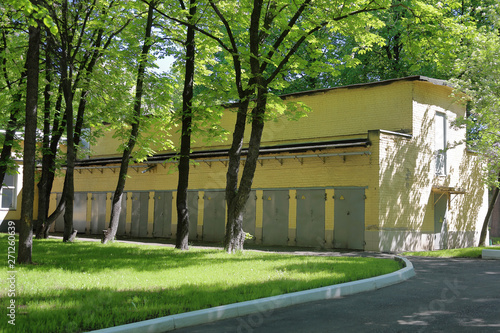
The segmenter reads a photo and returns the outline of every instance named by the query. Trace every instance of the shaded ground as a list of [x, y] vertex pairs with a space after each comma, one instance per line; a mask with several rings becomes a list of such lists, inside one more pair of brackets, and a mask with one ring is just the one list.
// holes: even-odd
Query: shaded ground
[[[358, 256], [365, 257], [390, 258], [394, 257], [395, 253], [385, 253], [357, 250], [332, 249], [310, 248], [287, 246], [270, 246], [251, 244], [245, 244], [245, 250], [270, 252], [275, 253], [302, 255], [331, 256], [339, 256], [354, 257]], [[117, 242], [140, 244], [145, 244], [159, 246], [175, 247], [175, 239], [151, 238], [118, 238]], [[223, 248], [222, 243], [190, 241], [190, 247], [207, 248]], [[99, 235], [78, 235], [76, 239], [84, 241], [102, 241]], [[50, 237], [62, 239], [62, 234], [56, 233], [52, 233]]]

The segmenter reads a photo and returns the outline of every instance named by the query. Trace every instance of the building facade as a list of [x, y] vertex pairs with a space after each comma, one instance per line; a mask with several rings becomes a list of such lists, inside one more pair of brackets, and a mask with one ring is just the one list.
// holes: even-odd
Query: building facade
[[[476, 244], [487, 207], [487, 191], [481, 180], [481, 169], [477, 156], [468, 151], [464, 142], [466, 130], [452, 127], [454, 119], [465, 115], [465, 107], [456, 103], [450, 96], [452, 90], [445, 82], [420, 76], [307, 92], [281, 96], [287, 101], [300, 101], [313, 110], [307, 116], [295, 121], [280, 119], [265, 124], [261, 152], [244, 221], [244, 230], [255, 237], [250, 241], [258, 244], [384, 251], [420, 250], [472, 246]], [[142, 163], [130, 165], [118, 236], [175, 238], [177, 212], [175, 206], [177, 180], [175, 152], [163, 151]], [[226, 224], [225, 181], [230, 139], [208, 145], [200, 141], [193, 143], [189, 198], [190, 218], [190, 239], [222, 243]], [[116, 186], [119, 164], [118, 142], [108, 133], [93, 148], [94, 153], [89, 159], [78, 161], [75, 176], [75, 229], [88, 234], [102, 234], [110, 218], [112, 194]], [[228, 108], [220, 124], [229, 131], [234, 127], [235, 113]], [[62, 191], [63, 178], [58, 178], [51, 199], [51, 208], [54, 209]], [[63, 231], [63, 223], [61, 219], [55, 222], [54, 231]]]

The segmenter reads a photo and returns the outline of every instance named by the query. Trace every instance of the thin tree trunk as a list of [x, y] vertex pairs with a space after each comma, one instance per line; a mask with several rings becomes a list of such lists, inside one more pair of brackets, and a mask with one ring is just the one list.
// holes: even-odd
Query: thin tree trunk
[[48, 217], [48, 212], [50, 196], [55, 176], [55, 164], [57, 155], [58, 145], [65, 128], [67, 116], [65, 114], [62, 119], [59, 119], [61, 113], [62, 101], [62, 85], [60, 83], [58, 97], [55, 107], [55, 116], [52, 128], [52, 134], [50, 140], [49, 150], [44, 152], [42, 159], [42, 165], [41, 178], [38, 184], [39, 194], [39, 199], [38, 222], [35, 231], [36, 238], [48, 238], [48, 232], [51, 223], [53, 223], [64, 210], [65, 204], [64, 196], [58, 206], [58, 208]]
[[[244, 209], [250, 193], [258, 159], [262, 134], [264, 126], [264, 117], [267, 100], [267, 88], [260, 69], [261, 65], [259, 60], [260, 52], [260, 29], [259, 29], [262, 12], [263, 0], [254, 0], [254, 4], [250, 20], [249, 39], [250, 37], [250, 63], [252, 78], [257, 90], [257, 98], [256, 105], [252, 111], [252, 129], [250, 137], [248, 152], [239, 187], [235, 194], [234, 190], [237, 186], [237, 177], [234, 173], [235, 161], [230, 165], [233, 169], [227, 177], [228, 184], [226, 186], [228, 201], [228, 207], [226, 231], [224, 242], [225, 249], [228, 253], [232, 253], [243, 250], [245, 235], [242, 226]], [[241, 131], [237, 124], [235, 131]]]
[[237, 242], [235, 233], [235, 229], [239, 224], [239, 214], [236, 202], [238, 190], [238, 179], [241, 157], [241, 153], [243, 146], [243, 141], [249, 104], [249, 100], [247, 99], [240, 101], [233, 136], [232, 145], [229, 151], [229, 159], [228, 170], [226, 176], [226, 198], [228, 210], [227, 213], [227, 222], [224, 242], [226, 250], [237, 247], [234, 243]]
[[143, 92], [143, 86], [145, 70], [147, 65], [147, 56], [152, 44], [151, 37], [151, 33], [154, 17], [153, 18], [155, 2], [151, 1], [149, 4], [149, 8], [145, 32], [145, 39], [142, 50], [139, 65], [136, 86], [136, 93], [134, 105], [134, 117], [130, 137], [127, 145], [123, 153], [117, 185], [113, 196], [111, 216], [109, 226], [103, 236], [102, 243], [106, 243], [114, 240], [118, 227], [120, 213], [122, 208], [121, 205], [123, 193], [125, 186], [129, 162], [131, 154], [135, 146], [139, 132], [141, 112], [141, 104]]
[[74, 192], [74, 168], [76, 155], [74, 143], [73, 113], [72, 108], [72, 92], [70, 91], [66, 98], [66, 107], [72, 109], [67, 114], [68, 116], [66, 121], [67, 129], [67, 149], [66, 172], [66, 178], [65, 182], [66, 192], [63, 192], [66, 207], [64, 213], [64, 225], [63, 242], [69, 242], [73, 232], [73, 214]]
[[[500, 191], [498, 187], [495, 187], [489, 206], [487, 213], [484, 220], [480, 235], [480, 237], [478, 245], [480, 247], [485, 245], [486, 238], [489, 222], [494, 208], [499, 195]], [[500, 174], [499, 172], [498, 179], [500, 182]]]
[[29, 42], [26, 65], [27, 74], [26, 112], [24, 146], [23, 175], [23, 190], [20, 225], [19, 230], [18, 263], [23, 264], [32, 264], [33, 215], [34, 192], [35, 186], [35, 170], [37, 114], [38, 92], [39, 60], [40, 28], [40, 21], [37, 27], [33, 26], [29, 26]]
[[[238, 190], [228, 201], [228, 219], [226, 227], [226, 233], [224, 243], [225, 250], [229, 253], [232, 253], [243, 250], [245, 238], [245, 233], [243, 229], [243, 217], [245, 206], [250, 194], [257, 164], [264, 125], [264, 117], [267, 100], [267, 89], [263, 87], [258, 90], [257, 103], [252, 112], [253, 119], [252, 122], [252, 128], [247, 157], [241, 178]], [[234, 176], [229, 186], [229, 178], [227, 186], [234, 188], [235, 184]]]
[[[67, 190], [63, 192], [62, 198], [55, 211], [48, 217], [48, 210], [50, 195], [54, 179], [55, 166], [58, 144], [62, 135], [66, 123], [67, 115], [65, 115], [60, 123], [57, 115], [60, 114], [62, 99], [61, 100], [62, 92], [62, 85], [59, 86], [59, 97], [56, 103], [56, 114], [52, 131], [52, 138], [49, 151], [43, 156], [42, 165], [42, 175], [39, 184], [39, 219], [36, 231], [36, 238], [48, 238], [48, 231], [51, 225], [65, 209], [66, 203], [66, 194]], [[103, 32], [102, 28], [98, 34], [95, 43], [96, 50], [93, 53], [85, 70], [85, 86], [82, 91], [80, 97], [76, 123], [74, 131], [74, 142], [75, 152], [74, 154], [75, 160], [78, 147], [80, 142], [83, 129], [84, 117], [87, 102], [88, 88], [88, 77], [93, 71], [98, 59], [102, 52], [97, 50], [101, 45]], [[103, 48], [107, 48], [108, 44]]]
[[48, 183], [50, 170], [49, 168], [51, 158], [50, 143], [50, 131], [51, 101], [52, 79], [52, 69], [51, 53], [47, 44], [45, 51], [45, 75], [46, 83], [44, 91], [44, 111], [43, 109], [44, 118], [42, 148], [42, 169], [40, 181], [37, 186], [38, 188], [38, 220], [36, 221], [34, 230], [37, 238], [39, 232], [46, 220], [48, 213], [50, 194], [48, 196], [46, 191]]
[[[189, 183], [189, 170], [191, 143], [192, 117], [192, 104], [194, 84], [195, 56], [195, 29], [188, 25], [186, 41], [186, 53], [185, 74], [183, 94], [182, 117], [181, 142], [180, 157], [178, 167], [179, 175], [178, 182], [176, 203], [178, 220], [176, 239], [176, 249], [188, 250], [189, 224], [189, 216], [187, 196], [187, 191]], [[189, 15], [188, 20], [191, 21], [196, 13], [196, 0], [190, 0]]]
[[61, 71], [63, 90], [65, 105], [67, 144], [66, 173], [62, 200], [65, 200], [64, 223], [63, 242], [70, 242], [73, 234], [73, 213], [74, 191], [74, 174], [75, 156], [73, 114], [73, 102], [72, 79], [73, 71], [70, 63], [72, 47], [68, 29], [69, 29], [67, 18], [68, 14], [68, 1], [66, 0], [62, 6], [62, 15], [63, 27], [61, 33], [62, 50], [61, 57]]

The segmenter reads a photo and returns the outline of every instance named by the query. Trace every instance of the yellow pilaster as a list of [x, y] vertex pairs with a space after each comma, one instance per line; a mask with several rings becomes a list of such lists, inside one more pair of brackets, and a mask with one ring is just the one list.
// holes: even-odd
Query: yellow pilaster
[[[49, 212], [53, 212], [57, 207], [58, 202], [57, 201], [57, 195], [56, 193], [52, 193], [50, 196], [49, 205]], [[56, 222], [52, 223], [49, 230], [50, 232], [54, 232], [55, 230], [55, 223]]]
[[176, 198], [177, 192], [172, 192], [172, 199], [171, 222], [171, 228], [172, 238], [174, 238], [176, 237], [177, 227], [177, 217]]
[[198, 239], [201, 239], [201, 235], [203, 235], [203, 231], [204, 211], [204, 191], [199, 191], [198, 194], [198, 208], [197, 227], [197, 231]]
[[91, 223], [92, 205], [92, 193], [87, 193], [87, 197], [86, 216], [86, 229], [85, 233], [88, 234], [90, 234]]
[[296, 190], [289, 190], [289, 212], [288, 217], [289, 215], [288, 228], [288, 245], [292, 246], [296, 245], [296, 233], [297, 215], [296, 217], [297, 207]]
[[148, 209], [148, 219], [147, 232], [149, 237], [153, 237], [154, 223], [154, 211], [155, 197], [155, 193], [156, 192], [153, 191], [149, 192]]
[[256, 243], [259, 244], [262, 242], [262, 235], [263, 215], [263, 200], [262, 202], [263, 195], [263, 191], [261, 190], [256, 190], [256, 222], [255, 233]]
[[334, 219], [334, 202], [335, 202], [333, 198], [334, 194], [334, 189], [325, 189], [326, 196], [325, 207], [325, 240], [326, 242], [325, 247], [329, 248], [333, 247], [333, 241]]
[[127, 192], [127, 196], [126, 213], [126, 223], [125, 230], [126, 234], [130, 235], [131, 231], [132, 215], [132, 192]]
[[[106, 221], [105, 225], [109, 225], [108, 224], [111, 218], [112, 203], [112, 199], [113, 193], [108, 193], [110, 192], [106, 193], [106, 212], [105, 217], [106, 215]], [[99, 232], [102, 232], [100, 229]]]

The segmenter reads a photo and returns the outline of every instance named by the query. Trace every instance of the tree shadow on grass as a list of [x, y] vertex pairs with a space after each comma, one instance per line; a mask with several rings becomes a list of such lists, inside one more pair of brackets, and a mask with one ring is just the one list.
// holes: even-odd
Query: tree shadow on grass
[[[227, 262], [258, 260], [262, 257], [250, 258], [239, 255], [229, 255], [218, 249], [210, 249], [183, 251], [179, 251], [169, 247], [142, 246], [130, 244], [121, 244], [103, 245], [99, 243], [84, 242], [71, 244], [64, 244], [59, 241], [51, 240], [47, 241], [35, 241], [33, 248], [33, 261], [37, 264], [24, 267], [29, 270], [51, 270], [56, 268], [78, 272], [88, 272], [92, 273], [106, 270], [121, 269], [125, 268], [137, 271], [156, 271], [160, 269], [170, 269], [183, 268], [192, 266], [205, 265], [208, 261], [219, 262], [223, 260]], [[268, 255], [267, 258], [272, 259], [279, 256]]]
[[[59, 240], [51, 239], [47, 240], [34, 240], [33, 251], [33, 259], [35, 265], [22, 266], [22, 270], [42, 272], [60, 269], [64, 271], [94, 273], [110, 270], [129, 269], [138, 272], [143, 272], [195, 267], [221, 263], [240, 262], [244, 265], [251, 265], [255, 262], [263, 260], [277, 260], [297, 256], [290, 254], [259, 252], [248, 252], [230, 255], [219, 249], [192, 249], [188, 251], [179, 251], [171, 247], [151, 246], [118, 243], [105, 245], [97, 242], [87, 242], [63, 243]], [[7, 237], [0, 237], [0, 246], [3, 242], [7, 248]]]
[[[257, 282], [247, 283], [236, 286], [229, 286], [224, 283], [219, 283], [201, 287], [190, 284], [185, 284], [177, 288], [167, 289], [139, 290], [113, 290], [109, 288], [71, 289], [63, 289], [50, 296], [39, 294], [17, 297], [16, 329], [21, 332], [81, 332], [109, 327], [191, 311], [271, 296], [329, 285], [333, 283], [329, 278], [317, 278], [304, 282], [293, 280], [275, 280], [264, 283]], [[2, 300], [0, 304], [5, 305], [6, 301]]]
[[[35, 241], [33, 260], [39, 261], [38, 265], [23, 266], [18, 269], [19, 288], [16, 297], [16, 327], [19, 331], [34, 332], [79, 332], [124, 324], [189, 311], [319, 287], [352, 280], [352, 276], [335, 280], [332, 272], [367, 267], [366, 261], [378, 259], [368, 258], [356, 258], [356, 263], [347, 264], [354, 259], [331, 257], [316, 257], [314, 264], [312, 258], [271, 253], [261, 253], [229, 255], [220, 250], [198, 250], [183, 252], [164, 247], [121, 245], [104, 246], [98, 243], [83, 243], [64, 244], [58, 240]], [[115, 277], [117, 288], [98, 287], [99, 279], [92, 279], [92, 273], [125, 269], [148, 274], [169, 268], [185, 268], [199, 265], [210, 272], [216, 264], [223, 262], [237, 262], [229, 269], [233, 270], [238, 267], [257, 265], [257, 261], [276, 261], [285, 257], [292, 257], [295, 263], [286, 265], [273, 265], [268, 269], [280, 273], [268, 278], [266, 273], [260, 281], [252, 281], [234, 284], [230, 274], [246, 274], [240, 271], [227, 272], [227, 280], [210, 284], [195, 281], [189, 282], [180, 275], [173, 287], [153, 286], [143, 281], [128, 289], [120, 286], [119, 277]], [[55, 282], [43, 277], [48, 271], [59, 270], [74, 273], [84, 272], [90, 273], [88, 282], [80, 288], [70, 287], [54, 288]], [[305, 279], [287, 276], [286, 271], [295, 271], [301, 273], [308, 273], [315, 270], [324, 272], [321, 276], [309, 276]], [[23, 283], [21, 274], [29, 274], [41, 270], [42, 276], [39, 281]], [[37, 283], [52, 285], [47, 291], [37, 291]], [[7, 297], [2, 297], [0, 305], [7, 307], [9, 301]], [[6, 320], [0, 326], [7, 324]]]

